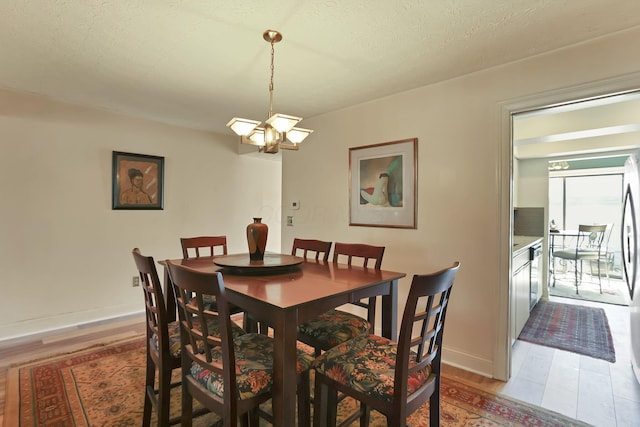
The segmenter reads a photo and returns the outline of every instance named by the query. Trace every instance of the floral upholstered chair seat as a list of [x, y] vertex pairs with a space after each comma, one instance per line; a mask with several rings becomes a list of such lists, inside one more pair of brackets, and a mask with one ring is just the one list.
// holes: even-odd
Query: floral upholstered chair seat
[[[234, 344], [236, 367], [236, 380], [240, 399], [247, 399], [270, 391], [273, 381], [273, 339], [265, 335], [251, 333], [235, 337]], [[219, 375], [204, 368], [194, 362], [190, 374], [207, 389], [223, 399], [223, 381]], [[314, 360], [313, 356], [299, 349], [296, 367], [298, 374], [309, 370]], [[219, 348], [212, 351], [213, 363], [222, 360], [222, 354]]]
[[328, 311], [305, 323], [299, 325], [298, 329], [299, 333], [306, 335], [323, 344], [322, 348], [330, 348], [363, 334], [367, 334], [370, 329], [370, 325], [368, 321], [356, 315], [342, 311], [333, 309]]
[[[181, 348], [180, 325], [178, 321], [168, 323], [169, 339], [169, 352], [174, 357], [180, 357], [181, 353]], [[209, 332], [214, 336], [219, 336], [219, 322], [215, 319], [211, 319], [208, 323]], [[246, 333], [243, 329], [233, 323], [232, 324], [232, 335], [234, 338]], [[154, 336], [151, 341], [153, 346], [157, 349], [158, 347], [158, 341], [156, 336]], [[197, 326], [197, 323], [193, 324]]]
[[[383, 401], [392, 402], [394, 386], [395, 365], [397, 353], [397, 343], [386, 338], [374, 335], [362, 335], [329, 350], [316, 359], [314, 367], [317, 371], [342, 384], [362, 393], [366, 394]], [[407, 394], [410, 395], [429, 379], [431, 372], [431, 365], [408, 378], [408, 385]], [[409, 366], [415, 365], [415, 353], [412, 353]]]

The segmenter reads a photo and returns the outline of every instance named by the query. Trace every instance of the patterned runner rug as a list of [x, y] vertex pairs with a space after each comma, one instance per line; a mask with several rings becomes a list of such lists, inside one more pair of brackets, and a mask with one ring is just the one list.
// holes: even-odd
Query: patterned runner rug
[[[7, 384], [5, 415], [5, 426], [140, 426], [142, 417], [145, 364], [145, 349], [144, 338], [131, 341], [108, 345], [76, 353], [15, 366], [10, 369]], [[481, 391], [450, 378], [443, 377], [441, 392], [441, 425], [450, 427], [475, 426], [585, 426], [587, 425], [559, 414], [503, 397]], [[414, 413], [408, 423], [412, 426], [428, 426], [428, 404]], [[339, 410], [340, 414], [349, 413], [356, 403], [345, 398]], [[180, 413], [179, 387], [172, 397], [172, 412]], [[386, 426], [384, 417], [373, 411], [371, 426]], [[211, 414], [194, 421], [194, 426], [208, 425], [215, 419]]]
[[519, 337], [520, 340], [581, 354], [615, 363], [615, 352], [611, 332], [604, 309], [591, 307], [545, 301], [540, 301], [534, 308]]

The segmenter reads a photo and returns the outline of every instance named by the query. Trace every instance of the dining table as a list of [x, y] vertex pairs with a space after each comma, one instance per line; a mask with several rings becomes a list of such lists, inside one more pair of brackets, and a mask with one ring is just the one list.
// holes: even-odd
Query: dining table
[[[275, 426], [295, 426], [297, 374], [296, 370], [297, 348], [297, 330], [299, 325], [331, 309], [372, 296], [381, 296], [381, 335], [393, 340], [397, 340], [398, 302], [398, 281], [407, 275], [404, 273], [330, 262], [308, 260], [290, 255], [278, 254], [265, 254], [264, 262], [251, 262], [248, 253], [209, 257], [178, 259], [171, 261], [204, 272], [221, 272], [228, 302], [239, 307], [256, 322], [265, 322], [273, 329], [274, 355], [272, 400], [273, 422]], [[159, 262], [165, 266], [164, 283], [168, 314], [175, 316], [175, 297], [165, 262]]]

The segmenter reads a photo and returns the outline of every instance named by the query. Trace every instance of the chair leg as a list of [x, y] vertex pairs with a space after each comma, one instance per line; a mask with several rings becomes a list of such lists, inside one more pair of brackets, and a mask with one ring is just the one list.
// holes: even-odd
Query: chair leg
[[143, 427], [149, 427], [150, 425], [153, 405], [152, 403], [151, 396], [154, 392], [155, 374], [155, 364], [147, 352], [146, 370], [145, 389], [145, 396], [143, 414]]
[[600, 294], [602, 294], [602, 290], [601, 275], [600, 263], [600, 259], [598, 258], [596, 262], [597, 262], [598, 266], [598, 277], [600, 292]]
[[172, 370], [168, 369], [160, 371], [159, 377], [158, 400], [158, 422], [160, 426], [169, 425], [170, 413], [170, 403], [171, 381]]
[[337, 419], [337, 406], [338, 402], [337, 395], [337, 390], [330, 387], [325, 383], [316, 377], [315, 384], [313, 426], [316, 427], [335, 427]]
[[310, 389], [310, 374], [308, 370], [300, 375], [297, 393], [298, 395], [298, 427], [310, 427], [311, 423], [310, 404], [311, 404]]
[[430, 427], [440, 427], [440, 390], [439, 379], [434, 391], [429, 400], [429, 423]]
[[241, 420], [241, 426], [246, 427], [254, 426], [258, 426], [259, 424], [259, 415], [257, 410], [255, 409], [254, 409], [240, 416]]
[[361, 403], [360, 413], [361, 411], [360, 420], [360, 427], [368, 427], [370, 422], [370, 412], [371, 410], [369, 406], [364, 404], [365, 403]]
[[193, 401], [191, 396], [188, 390], [187, 381], [183, 374], [182, 383], [182, 395], [181, 404], [182, 408], [181, 419], [181, 427], [192, 427], [193, 407]]
[[243, 318], [243, 329], [248, 332], [255, 333], [259, 332], [259, 326], [258, 322], [250, 317], [248, 313], [245, 312]]
[[578, 262], [577, 260], [575, 261], [574, 276], [575, 280], [576, 294], [579, 294], [578, 285]]

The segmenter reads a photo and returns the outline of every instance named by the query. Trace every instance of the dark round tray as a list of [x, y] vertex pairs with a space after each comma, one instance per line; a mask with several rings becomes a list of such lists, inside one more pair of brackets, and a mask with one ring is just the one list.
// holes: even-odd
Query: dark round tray
[[297, 270], [299, 265], [303, 262], [303, 258], [290, 255], [280, 254], [265, 254], [263, 261], [254, 261], [250, 260], [249, 254], [236, 254], [213, 257], [213, 263], [223, 268], [223, 272], [235, 274], [275, 274]]

